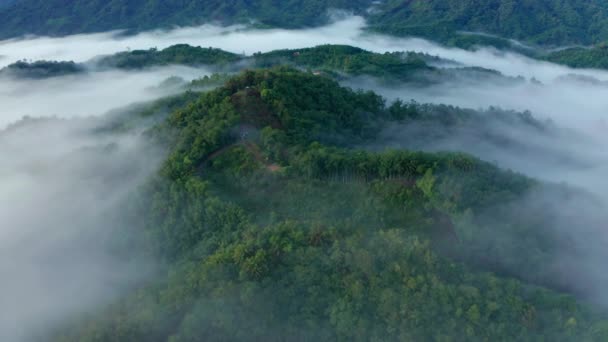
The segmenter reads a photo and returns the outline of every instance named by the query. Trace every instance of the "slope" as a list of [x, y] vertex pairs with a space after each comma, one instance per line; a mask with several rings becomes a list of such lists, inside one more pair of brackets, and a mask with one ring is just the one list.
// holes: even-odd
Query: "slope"
[[[325, 78], [287, 68], [246, 71], [173, 112], [168, 120], [147, 133], [163, 142], [171, 152], [160, 173], [128, 204], [136, 223], [115, 238], [164, 261], [167, 267], [159, 278], [106, 308], [104, 312], [87, 315], [57, 333], [57, 341], [75, 341], [322, 340], [408, 340], [481, 341], [605, 339], [605, 322], [568, 295], [556, 291], [554, 274], [547, 267], [556, 253], [563, 253], [560, 237], [553, 234], [547, 217], [517, 205], [529, 191], [553, 188], [460, 153], [428, 153], [404, 151], [368, 152], [356, 147], [374, 141], [388, 121], [442, 120], [447, 126], [483, 118], [447, 108], [434, 119], [415, 105], [396, 104], [389, 107], [376, 94], [355, 92]], [[540, 124], [524, 115], [514, 115], [511, 121], [536, 126]], [[557, 187], [552, 196], [573, 196], [570, 190]]]
[[371, 20], [377, 30], [400, 35], [412, 35], [421, 36], [436, 40], [449, 40], [459, 31], [481, 32], [538, 44], [549, 45], [589, 44], [608, 39], [608, 9], [605, 2], [597, 0], [586, 1], [574, 0], [542, 0], [538, 1], [520, 0], [468, 0], [464, 1], [454, 0], [389, 0], [379, 5]]
[[319, 25], [326, 22], [328, 9], [345, 9], [359, 12], [369, 4], [369, 0], [346, 1], [342, 0], [318, 0], [302, 2], [293, 0], [287, 1], [259, 0], [254, 1], [240, 0], [214, 0], [159, 1], [155, 0], [120, 0], [111, 2], [99, 0], [90, 1], [80, 0], [73, 1], [57, 0], [21, 0], [0, 11], [0, 37], [4, 38], [26, 34], [49, 35], [61, 35], [122, 29], [138, 31], [177, 26], [199, 25], [210, 22], [219, 22], [225, 24], [245, 23], [254, 20], [265, 26], [293, 28]]
[[544, 0], [540, 1], [518, 0], [469, 0], [465, 1], [447, 0], [391, 0], [380, 2], [365, 0], [348, 1], [342, 0], [275, 1], [271, 0], [246, 1], [242, 0], [218, 1], [189, 0], [172, 2], [151, 0], [86, 1], [80, 0], [67, 2], [63, 0], [22, 0], [0, 7], [0, 38], [6, 38], [27, 34], [50, 35], [61, 35], [122, 29], [137, 31], [216, 22], [228, 24], [257, 22], [262, 27], [296, 28], [321, 25], [328, 21], [327, 11], [334, 9], [343, 9], [367, 17], [373, 30], [400, 35], [415, 35], [463, 46], [474, 44], [508, 46], [509, 42], [503, 39], [479, 35], [457, 35], [459, 31], [480, 32], [542, 45], [592, 44], [608, 40], [608, 8], [602, 0]]

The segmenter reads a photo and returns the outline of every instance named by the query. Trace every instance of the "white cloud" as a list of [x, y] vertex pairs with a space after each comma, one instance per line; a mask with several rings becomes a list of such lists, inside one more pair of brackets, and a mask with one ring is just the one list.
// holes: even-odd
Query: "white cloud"
[[146, 275], [151, 265], [140, 261], [136, 265], [113, 255], [103, 241], [113, 234], [121, 234], [113, 215], [129, 193], [156, 170], [161, 160], [161, 155], [137, 137], [95, 134], [96, 120], [78, 121], [53, 120], [28, 123], [0, 132], [0, 213], [0, 273], [2, 280], [0, 295], [0, 341], [22, 341], [67, 317], [84, 313], [88, 308], [111, 301], [124, 287]]
[[[326, 27], [303, 30], [246, 30], [241, 27], [222, 28], [209, 26], [143, 33], [134, 36], [122, 37], [109, 33], [51, 38], [42, 37], [0, 42], [0, 67], [21, 59], [69, 60], [84, 62], [96, 56], [132, 49], [164, 48], [177, 43], [215, 47], [234, 52], [247, 54], [285, 48], [301, 48], [324, 44], [348, 44], [377, 52], [394, 51], [419, 51], [454, 60], [465, 65], [495, 69], [509, 76], [533, 77], [543, 82], [542, 86], [529, 83], [502, 86], [485, 80], [464, 84], [448, 83], [425, 88], [404, 86], [387, 90], [367, 80], [355, 80], [352, 85], [377, 89], [390, 98], [416, 99], [420, 102], [444, 103], [476, 108], [493, 105], [520, 110], [530, 109], [536, 117], [554, 119], [558, 125], [573, 131], [554, 139], [533, 136], [525, 132], [503, 132], [519, 140], [551, 150], [556, 150], [588, 167], [546, 163], [544, 158], [466, 144], [466, 140], [452, 141], [459, 148], [543, 179], [570, 182], [606, 197], [608, 188], [604, 179], [608, 166], [607, 144], [605, 119], [608, 112], [608, 89], [605, 85], [558, 79], [574, 73], [608, 81], [608, 72], [595, 70], [574, 70], [550, 63], [535, 61], [520, 55], [487, 49], [474, 52], [442, 47], [424, 40], [395, 38], [364, 32], [365, 22], [360, 17], [351, 17]], [[136, 142], [124, 137], [118, 138], [120, 149], [108, 159], [96, 159], [83, 152], [83, 148], [103, 145], [109, 141], [91, 136], [83, 126], [72, 123], [64, 125], [42, 125], [8, 134], [0, 132], [0, 218], [0, 278], [10, 280], [5, 287], [9, 289], [0, 300], [3, 307], [17, 308], [9, 320], [0, 317], [0, 331], [9, 334], [4, 340], [20, 338], [22, 332], [10, 327], [52, 319], [57, 311], [76, 312], [83, 306], [72, 307], [74, 299], [86, 305], [108, 293], [106, 287], [95, 282], [121, 275], [111, 258], [76, 250], [64, 255], [60, 254], [77, 236], [73, 232], [83, 225], [98, 226], [101, 209], [111, 207], [131, 187], [155, 168], [136, 168], [134, 176], [108, 187], [106, 182], [117, 166], [149, 164], [136, 156], [147, 156]], [[56, 116], [66, 118], [99, 115], [113, 108], [151, 99], [168, 94], [149, 89], [171, 75], [192, 79], [207, 74], [208, 70], [180, 67], [167, 67], [136, 72], [109, 71], [39, 80], [0, 79], [0, 129], [24, 116]], [[47, 255], [58, 256], [52, 263], [46, 263]], [[92, 290], [73, 296], [86, 287]], [[588, 141], [579, 141], [578, 136], [588, 137]], [[132, 164], [133, 157], [141, 163]]]
[[101, 115], [110, 110], [136, 102], [147, 101], [173, 93], [175, 89], [158, 90], [157, 86], [165, 79], [172, 76], [178, 76], [186, 80], [190, 80], [210, 74], [207, 70], [173, 66], [136, 72], [116, 71], [95, 72], [40, 80], [14, 79], [0, 78], [0, 129], [10, 123], [20, 119], [25, 116], [37, 117], [52, 116], [67, 118], [71, 117]]

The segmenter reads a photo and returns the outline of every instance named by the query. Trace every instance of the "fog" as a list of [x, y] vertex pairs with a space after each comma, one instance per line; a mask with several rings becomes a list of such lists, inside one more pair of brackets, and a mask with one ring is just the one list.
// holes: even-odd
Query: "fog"
[[208, 70], [174, 66], [136, 72], [112, 71], [94, 72], [39, 80], [0, 78], [0, 129], [13, 122], [25, 116], [35, 117], [54, 116], [65, 118], [100, 115], [114, 108], [125, 106], [132, 103], [148, 101], [177, 92], [177, 88], [160, 88], [159, 84], [170, 76], [178, 76], [188, 81], [209, 74]]
[[[596, 85], [575, 81], [559, 81], [543, 85], [535, 84], [530, 82], [507, 85], [495, 83], [448, 83], [426, 88], [417, 87], [387, 88], [367, 79], [347, 82], [350, 86], [376, 90], [390, 100], [401, 99], [414, 99], [420, 103], [449, 104], [466, 108], [486, 108], [493, 106], [520, 111], [529, 110], [534, 117], [542, 121], [549, 120], [558, 128], [550, 135], [523, 130], [520, 128], [495, 126], [491, 128], [494, 133], [508, 137], [527, 146], [527, 153], [510, 151], [500, 146], [487, 146], [473, 141], [474, 134], [462, 132], [442, 141], [437, 141], [430, 145], [421, 148], [432, 150], [455, 150], [469, 152], [485, 160], [497, 161], [500, 166], [514, 169], [531, 176], [556, 182], [566, 182], [584, 187], [608, 199], [608, 185], [601, 181], [604, 173], [608, 168], [608, 151], [604, 148], [608, 142], [605, 133], [608, 128], [606, 117], [608, 106], [606, 95], [608, 88], [602, 85]], [[559, 153], [561, 160], [569, 160], [560, 164], [546, 163], [548, 155]], [[393, 143], [397, 140], [398, 130], [393, 128], [391, 134]], [[539, 155], [532, 155], [534, 150]]]
[[[474, 52], [455, 48], [446, 48], [426, 40], [414, 38], [399, 38], [368, 32], [363, 18], [355, 16], [344, 17], [330, 25], [320, 28], [297, 30], [252, 30], [239, 26], [221, 27], [210, 25], [192, 28], [182, 28], [166, 31], [153, 31], [125, 37], [118, 32], [76, 35], [61, 38], [35, 37], [0, 42], [0, 66], [4, 66], [19, 60], [72, 60], [76, 62], [84, 62], [96, 56], [135, 49], [164, 48], [175, 44], [182, 43], [198, 46], [219, 48], [236, 53], [250, 54], [286, 48], [301, 48], [324, 44], [345, 44], [360, 47], [374, 52], [411, 51], [424, 52], [456, 61], [465, 65], [473, 65], [497, 70], [508, 76], [516, 76], [521, 75], [547, 82], [571, 73], [571, 69], [546, 62], [540, 62], [518, 54], [498, 51], [492, 48], [480, 49]], [[576, 70], [578, 74], [595, 77], [601, 80], [608, 80], [608, 72], [601, 72], [593, 70]]]
[[[544, 83], [545, 87], [530, 84], [507, 88], [489, 84], [481, 84], [477, 87], [462, 88], [452, 83], [420, 93], [403, 93], [403, 98], [419, 98], [421, 102], [431, 101], [473, 107], [494, 105], [521, 110], [528, 109], [538, 116], [569, 120], [568, 124], [579, 123], [595, 125], [608, 107], [608, 101], [604, 95], [608, 86], [583, 79], [572, 79], [571, 74], [593, 78], [599, 81], [608, 81], [608, 72], [596, 70], [576, 70], [546, 62], [537, 61], [515, 53], [501, 52], [491, 48], [472, 51], [444, 47], [422, 39], [405, 39], [370, 33], [365, 30], [365, 21], [359, 17], [347, 17], [326, 27], [302, 30], [247, 30], [242, 26], [220, 27], [210, 25], [194, 28], [182, 28], [169, 31], [157, 31], [128, 36], [122, 36], [115, 32], [52, 38], [38, 37], [0, 42], [0, 66], [6, 65], [21, 59], [34, 60], [72, 60], [78, 62], [85, 62], [96, 56], [134, 49], [163, 48], [180, 43], [220, 48], [232, 52], [249, 54], [285, 48], [299, 48], [325, 44], [348, 44], [376, 52], [399, 51], [418, 51], [452, 60], [464, 66], [477, 66], [497, 70], [507, 76], [522, 76], [528, 79], [534, 78]], [[162, 77], [153, 72], [138, 77], [155, 76], [146, 82], [132, 74], [128, 79], [119, 74], [99, 75], [101, 84], [109, 84], [109, 79], [120, 81], [112, 95], [121, 98], [127, 88], [136, 84], [145, 84], [143, 88], [171, 74], [187, 75], [189, 71], [166, 71]], [[9, 103], [32, 84], [10, 85], [0, 84], [1, 94], [5, 94], [0, 103]], [[83, 86], [74, 85], [89, 94], [98, 93], [109, 94], [103, 89], [89, 89], [90, 83]], [[55, 88], [54, 80], [49, 84], [41, 84], [40, 89]], [[10, 107], [0, 109], [2, 113], [16, 110]], [[102, 109], [108, 109], [110, 103]], [[22, 112], [11, 117], [18, 117]]]
[[[427, 135], [434, 127], [392, 126], [384, 133], [379, 145], [430, 150], [455, 150], [468, 152], [499, 165], [548, 181], [570, 183], [608, 200], [608, 185], [603, 179], [608, 167], [608, 158], [605, 115], [608, 111], [608, 87], [602, 83], [568, 77], [573, 73], [608, 82], [608, 71], [577, 70], [491, 49], [472, 51], [448, 48], [420, 39], [395, 38], [366, 32], [363, 18], [349, 17], [323, 28], [300, 30], [247, 30], [243, 27], [206, 26], [144, 33], [125, 37], [116, 32], [52, 38], [38, 37], [0, 42], [0, 67], [19, 60], [71, 60], [84, 63], [95, 56], [133, 49], [163, 48], [180, 43], [214, 47], [245, 54], [276, 49], [309, 47], [321, 44], [347, 44], [378, 52], [395, 51], [418, 51], [452, 60], [463, 65], [496, 69], [505, 75], [539, 79], [542, 83], [526, 82], [508, 85], [490, 80], [440, 84], [427, 87], [398, 86], [387, 88], [371, 79], [352, 79], [346, 83], [351, 87], [377, 90], [391, 101], [398, 98], [426, 103], [443, 103], [472, 108], [500, 107], [505, 109], [528, 110], [539, 120], [552, 119], [555, 129], [545, 134], [515, 126], [485, 126], [487, 130], [521, 143], [521, 149], [506, 148], [477, 137], [475, 131], [462, 130], [425, 144], [418, 143], [410, 138]], [[67, 315], [75, 315], [111, 298], [123, 287], [143, 276], [96, 246], [94, 238], [107, 224], [105, 213], [113, 211], [124, 197], [155, 170], [162, 158], [158, 152], [149, 150], [137, 136], [100, 135], [92, 133], [99, 120], [44, 121], [17, 126], [0, 132], [0, 218], [0, 276], [4, 281], [0, 299], [0, 340], [17, 341], [26, 339], [31, 327], [42, 328]], [[208, 74], [208, 70], [200, 68], [166, 67], [136, 72], [105, 71], [39, 80], [0, 79], [0, 130], [25, 116], [68, 118], [98, 116], [114, 108], [171, 94], [178, 90], [155, 88], [167, 77], [178, 76], [188, 80]], [[592, 262], [600, 261], [604, 254], [593, 254]], [[589, 263], [588, 269], [596, 272], [598, 264]], [[551, 202], [552, 211], [561, 204]], [[148, 268], [138, 264], [137, 269]]]
[[69, 317], [77, 317], [92, 307], [109, 301], [123, 289], [146, 276], [153, 266], [139, 260], [135, 263], [112, 253], [112, 239], [121, 240], [119, 208], [133, 190], [157, 169], [162, 155], [136, 136], [121, 136], [92, 133], [100, 122], [96, 120], [56, 120], [52, 119], [23, 122], [0, 132], [0, 201], [0, 216], [2, 220], [0, 232], [0, 272], [2, 279], [2, 290], [0, 294], [0, 341], [17, 341], [26, 340]]

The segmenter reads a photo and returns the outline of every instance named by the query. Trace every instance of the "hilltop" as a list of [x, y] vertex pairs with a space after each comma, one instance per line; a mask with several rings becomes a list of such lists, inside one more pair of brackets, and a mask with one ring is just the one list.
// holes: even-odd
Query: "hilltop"
[[484, 120], [499, 120], [541, 131], [549, 129], [526, 114], [506, 113], [482, 114], [450, 107], [397, 103], [389, 106], [377, 94], [352, 91], [327, 78], [285, 67], [242, 72], [215, 90], [189, 97], [163, 121], [146, 134], [167, 147], [169, 154], [160, 172], [127, 207], [138, 224], [125, 229], [117, 241], [129, 241], [129, 251], [140, 250], [168, 267], [151, 282], [106, 308], [105, 312], [87, 316], [57, 334], [58, 341], [109, 340], [186, 341], [197, 340], [311, 340], [395, 340], [485, 340], [567, 340], [582, 337], [602, 339], [604, 322], [572, 297], [579, 290], [548, 266], [554, 253], [567, 253], [560, 236], [551, 234], [551, 217], [517, 204], [531, 191], [545, 191], [553, 196], [574, 196], [571, 190], [544, 184], [461, 153], [431, 153], [400, 150], [373, 152], [360, 147], [377, 139], [387, 125], [434, 122], [448, 134], [454, 127], [477, 124]]

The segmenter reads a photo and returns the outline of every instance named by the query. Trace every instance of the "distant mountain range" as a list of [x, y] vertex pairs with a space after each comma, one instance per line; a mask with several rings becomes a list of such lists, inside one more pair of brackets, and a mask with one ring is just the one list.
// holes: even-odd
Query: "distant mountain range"
[[145, 30], [164, 27], [197, 25], [209, 22], [216, 22], [226, 24], [250, 22], [254, 20], [263, 26], [292, 28], [319, 25], [327, 22], [327, 8], [338, 8], [350, 10], [356, 13], [360, 13], [369, 6], [370, 0], [325, 0], [305, 1], [287, 0], [283, 1], [251, 0], [192, 0], [170, 1], [144, 0], [118, 0], [109, 2], [101, 0], [21, 0], [0, 11], [0, 36], [9, 37], [30, 33], [42, 35], [64, 35], [76, 33], [105, 31], [115, 29]]
[[377, 29], [395, 34], [424, 36], [437, 40], [452, 36], [457, 31], [482, 32], [542, 45], [592, 44], [608, 39], [608, 2], [599, 0], [431, 0], [389, 0], [379, 6], [376, 14], [371, 19]]
[[608, 39], [608, 4], [600, 0], [541, 0], [537, 1], [515, 0], [389, 0], [382, 2], [367, 0], [314, 0], [303, 1], [287, 0], [283, 1], [269, 0], [187, 0], [175, 1], [139, 0], [119, 0], [113, 1], [85, 0], [0, 0], [0, 37], [5, 38], [27, 34], [50, 35], [63, 35], [121, 29], [137, 31], [166, 27], [195, 25], [210, 22], [225, 24], [254, 22], [263, 27], [297, 28], [322, 25], [329, 20], [327, 13], [329, 9], [342, 9], [366, 17], [374, 30], [399, 35], [415, 35], [445, 42], [461, 31], [481, 32], [543, 45], [594, 44]]
[[[151, 46], [161, 39], [147, 39], [148, 47], [113, 52], [126, 44], [107, 46], [102, 38], [49, 39], [52, 49], [36, 51], [36, 56], [69, 56], [76, 61], [32, 60], [26, 55], [46, 38], [0, 43], [7, 62], [23, 50], [24, 58], [0, 69], [0, 114], [25, 118], [0, 130], [0, 201], [1, 301], [0, 341], [120, 342], [125, 341], [608, 341], [608, 279], [605, 275], [607, 203], [603, 170], [608, 168], [603, 145], [606, 72], [571, 70], [506, 54], [432, 48], [426, 53], [332, 45], [239, 54], [214, 48], [178, 44], [159, 49]], [[605, 0], [191, 0], [0, 0], [0, 39], [31, 34], [55, 36], [122, 29], [129, 32], [213, 22], [221, 24], [249, 23], [255, 27], [303, 28], [329, 23], [332, 9], [343, 9], [366, 18], [372, 31], [404, 36], [412, 34], [462, 48], [490, 45], [507, 50], [519, 45], [510, 38], [541, 46], [597, 45], [592, 48], [527, 48], [531, 57], [575, 67], [608, 68], [608, 28]], [[78, 53], [95, 43], [103, 54], [87, 60]], [[239, 32], [235, 46], [257, 41], [253, 32]], [[318, 35], [302, 40], [313, 46]], [[276, 36], [265, 39], [278, 47]]]

